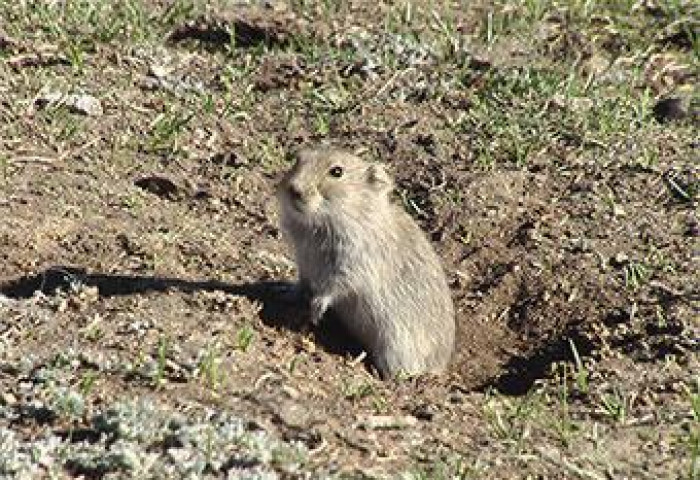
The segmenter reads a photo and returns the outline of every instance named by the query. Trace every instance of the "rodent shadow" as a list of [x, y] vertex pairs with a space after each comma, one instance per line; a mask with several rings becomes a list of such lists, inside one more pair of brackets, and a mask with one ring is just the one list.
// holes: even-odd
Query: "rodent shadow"
[[[59, 290], [69, 290], [74, 283], [97, 288], [101, 297], [125, 296], [149, 292], [162, 292], [173, 289], [188, 293], [199, 291], [222, 291], [229, 294], [245, 297], [250, 300], [259, 302], [262, 306], [259, 318], [268, 326], [283, 328], [294, 331], [300, 331], [308, 327], [299, 319], [303, 318], [304, 306], [284, 299], [281, 293], [292, 285], [289, 281], [263, 281], [239, 284], [232, 284], [215, 280], [192, 281], [169, 277], [128, 275], [97, 273], [88, 273], [85, 268], [65, 266], [53, 266], [37, 274], [8, 279], [0, 279], [0, 295], [16, 299], [30, 298], [38, 291], [51, 296]], [[339, 322], [325, 321], [312, 330], [318, 344], [330, 353], [342, 355], [349, 354], [359, 354], [359, 347], [349, 334], [338, 325]]]
[[258, 282], [236, 285], [214, 280], [194, 281], [168, 277], [89, 273], [83, 267], [53, 266], [37, 274], [0, 281], [0, 294], [16, 299], [29, 298], [37, 291], [50, 295], [61, 289], [69, 289], [74, 283], [98, 288], [100, 296], [107, 297], [131, 295], [153, 291], [165, 291], [169, 289], [174, 289], [189, 293], [197, 291], [212, 291], [217, 290], [236, 295], [244, 296], [252, 300], [265, 301], [274, 289], [284, 286], [285, 282]]

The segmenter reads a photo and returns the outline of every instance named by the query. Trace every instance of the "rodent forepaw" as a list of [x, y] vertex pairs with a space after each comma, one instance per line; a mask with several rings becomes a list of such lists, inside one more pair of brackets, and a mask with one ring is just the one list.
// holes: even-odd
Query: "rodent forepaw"
[[309, 318], [309, 322], [314, 325], [318, 325], [322, 319], [328, 308], [330, 306], [331, 300], [329, 297], [323, 296], [321, 297], [315, 297], [311, 300], [310, 307]]

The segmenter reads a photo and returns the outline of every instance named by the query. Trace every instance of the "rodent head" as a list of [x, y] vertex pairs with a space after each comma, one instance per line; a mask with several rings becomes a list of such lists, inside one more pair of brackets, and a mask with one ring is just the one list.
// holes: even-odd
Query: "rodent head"
[[341, 150], [327, 148], [323, 149], [306, 149], [297, 151], [295, 164], [278, 185], [278, 197], [283, 207], [308, 220], [325, 214], [339, 215], [348, 210], [354, 211], [375, 206], [380, 202], [388, 202], [390, 193], [393, 189], [393, 182], [382, 165], [365, 162], [356, 156]]

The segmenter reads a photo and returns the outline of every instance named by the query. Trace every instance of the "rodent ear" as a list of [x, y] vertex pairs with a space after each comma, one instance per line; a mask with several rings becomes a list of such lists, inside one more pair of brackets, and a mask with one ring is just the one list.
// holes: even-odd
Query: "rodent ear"
[[369, 184], [373, 186], [378, 191], [388, 193], [392, 191], [394, 187], [393, 181], [383, 166], [378, 164], [371, 164], [367, 171]]

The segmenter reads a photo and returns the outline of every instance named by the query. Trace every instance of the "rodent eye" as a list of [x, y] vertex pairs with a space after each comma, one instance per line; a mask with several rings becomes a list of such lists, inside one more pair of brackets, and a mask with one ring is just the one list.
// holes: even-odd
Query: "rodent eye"
[[338, 166], [334, 166], [329, 170], [329, 174], [333, 177], [338, 178], [342, 177], [343, 173], [344, 173], [342, 167]]

